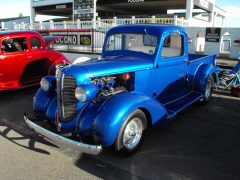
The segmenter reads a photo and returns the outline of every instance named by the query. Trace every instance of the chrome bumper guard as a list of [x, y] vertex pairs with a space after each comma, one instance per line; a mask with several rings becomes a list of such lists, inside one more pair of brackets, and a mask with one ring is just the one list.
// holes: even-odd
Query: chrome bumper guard
[[91, 145], [82, 143], [75, 141], [72, 140], [59, 135], [51, 132], [39, 126], [28, 119], [24, 113], [24, 119], [28, 126], [35, 131], [41, 135], [42, 135], [47, 138], [53, 141], [54, 142], [61, 144], [65, 146], [79, 151], [85, 153], [89, 154], [98, 155], [102, 150], [101, 146]]

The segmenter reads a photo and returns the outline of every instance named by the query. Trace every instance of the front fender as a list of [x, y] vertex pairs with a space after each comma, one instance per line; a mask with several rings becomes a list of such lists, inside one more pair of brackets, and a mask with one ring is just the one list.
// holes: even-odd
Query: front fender
[[151, 98], [145, 95], [136, 93], [126, 92], [127, 93], [122, 93], [115, 96], [111, 98], [102, 105], [98, 111], [95, 119], [93, 123], [93, 137], [97, 143], [105, 146], [109, 146], [113, 144], [120, 128], [124, 121], [130, 113], [134, 110], [139, 108], [144, 109], [148, 111], [151, 117], [151, 122], [154, 126], [160, 119], [166, 118], [167, 115], [166, 110], [163, 105], [159, 103], [156, 99]]
[[56, 96], [56, 91], [52, 91], [46, 92], [40, 88], [39, 89], [35, 95], [33, 101], [33, 112], [37, 118], [41, 119], [45, 119], [46, 117], [46, 112], [49, 106], [49, 105]]
[[48, 106], [46, 113], [46, 117], [45, 117], [51, 124], [55, 125], [55, 121], [57, 109], [57, 96], [54, 96]]
[[216, 70], [215, 66], [214, 66], [211, 64], [202, 64], [198, 69], [195, 75], [194, 80], [194, 88], [193, 90], [197, 92], [204, 93], [208, 78], [212, 75], [214, 75], [215, 83], [216, 81], [217, 76], [216, 74]]

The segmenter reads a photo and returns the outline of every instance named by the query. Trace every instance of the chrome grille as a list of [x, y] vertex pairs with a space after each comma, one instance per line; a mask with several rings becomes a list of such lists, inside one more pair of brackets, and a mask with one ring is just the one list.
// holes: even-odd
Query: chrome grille
[[64, 74], [61, 74], [60, 78], [58, 80], [58, 90], [61, 90], [59, 91], [58, 92], [58, 108], [59, 114], [61, 117], [62, 121], [68, 121], [72, 119], [75, 115], [76, 111], [76, 107], [77, 101], [75, 97], [76, 81], [76, 80], [73, 76]]

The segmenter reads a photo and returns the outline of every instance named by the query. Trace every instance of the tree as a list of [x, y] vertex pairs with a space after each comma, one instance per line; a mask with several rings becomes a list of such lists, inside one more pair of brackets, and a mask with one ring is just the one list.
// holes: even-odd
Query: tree
[[19, 13], [19, 17], [23, 17], [23, 14], [21, 13]]

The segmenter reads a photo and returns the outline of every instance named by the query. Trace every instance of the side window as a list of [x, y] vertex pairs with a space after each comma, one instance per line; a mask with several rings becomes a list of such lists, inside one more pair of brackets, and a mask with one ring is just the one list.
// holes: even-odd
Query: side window
[[41, 44], [39, 38], [35, 37], [31, 37], [31, 49], [33, 50], [40, 49], [41, 48]]
[[27, 49], [27, 42], [26, 38], [11, 38], [13, 39], [8, 39], [3, 41], [1, 45], [1, 51], [4, 53], [9, 53], [22, 51], [26, 51]]
[[161, 56], [162, 58], [173, 57], [181, 56], [183, 51], [183, 38], [180, 34], [179, 36], [168, 36], [164, 39], [164, 43], [162, 48], [162, 52]]

